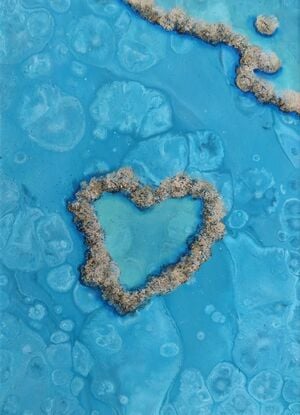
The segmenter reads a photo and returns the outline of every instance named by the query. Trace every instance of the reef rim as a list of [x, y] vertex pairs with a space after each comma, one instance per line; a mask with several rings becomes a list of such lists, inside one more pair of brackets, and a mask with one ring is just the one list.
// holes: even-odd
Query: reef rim
[[[192, 179], [184, 174], [179, 174], [173, 177], [165, 179], [158, 187], [151, 187], [141, 183], [130, 168], [122, 168], [103, 176], [94, 177], [88, 182], [82, 182], [80, 189], [76, 192], [74, 201], [68, 203], [68, 210], [73, 213], [75, 223], [84, 236], [87, 247], [86, 260], [81, 269], [81, 275], [83, 283], [100, 289], [104, 298], [121, 314], [126, 314], [134, 311], [153, 296], [167, 293], [187, 281], [211, 255], [211, 248], [214, 242], [222, 238], [224, 234], [224, 225], [221, 221], [224, 215], [224, 207], [219, 195], [212, 185], [205, 181]], [[105, 246], [104, 239], [104, 232], [93, 208], [93, 203], [100, 198], [104, 192], [115, 193], [120, 192], [124, 194], [139, 208], [149, 208], [169, 198], [182, 198], [186, 196], [190, 196], [196, 199], [201, 199], [203, 203], [203, 223], [188, 244], [188, 250], [181, 256], [177, 262], [164, 267], [158, 275], [149, 275], [146, 284], [141, 288], [126, 292], [119, 282], [117, 268]]]

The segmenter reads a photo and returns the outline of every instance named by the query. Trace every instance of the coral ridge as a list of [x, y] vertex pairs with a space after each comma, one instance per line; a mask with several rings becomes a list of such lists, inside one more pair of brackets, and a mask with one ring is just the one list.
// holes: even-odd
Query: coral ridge
[[160, 25], [164, 29], [168, 31], [176, 31], [179, 33], [189, 34], [211, 44], [215, 45], [221, 43], [232, 47], [237, 50], [240, 56], [239, 66], [236, 71], [236, 84], [239, 89], [245, 92], [252, 92], [260, 102], [273, 104], [279, 107], [283, 112], [294, 112], [300, 115], [300, 93], [296, 91], [290, 90], [284, 91], [281, 95], [277, 94], [273, 85], [256, 75], [254, 71], [259, 71], [267, 73], [275, 73], [280, 69], [281, 65], [280, 60], [275, 53], [271, 53], [264, 52], [261, 48], [250, 43], [247, 37], [233, 31], [230, 26], [220, 23], [208, 23], [202, 20], [197, 20], [187, 15], [184, 11], [179, 8], [174, 8], [167, 12], [162, 9], [155, 4], [154, 0], [123, 0], [145, 19], [152, 23]]

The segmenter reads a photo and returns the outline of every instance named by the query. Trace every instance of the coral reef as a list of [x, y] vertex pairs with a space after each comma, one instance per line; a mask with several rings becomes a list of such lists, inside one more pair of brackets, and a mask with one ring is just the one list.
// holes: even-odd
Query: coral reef
[[266, 35], [270, 36], [274, 34], [278, 28], [279, 26], [279, 22], [276, 16], [272, 16], [258, 15], [255, 21], [255, 26], [258, 32], [264, 35]]
[[[88, 249], [86, 262], [82, 268], [82, 278], [84, 283], [91, 286], [100, 287], [104, 298], [122, 314], [133, 312], [148, 299], [154, 295], [167, 293], [188, 280], [191, 276], [209, 257], [212, 244], [223, 236], [224, 226], [221, 221], [224, 213], [222, 203], [218, 194], [209, 183], [198, 180], [193, 180], [183, 174], [164, 180], [157, 189], [140, 184], [130, 168], [123, 168], [104, 176], [91, 179], [89, 183], [83, 182], [80, 189], [75, 196], [75, 200], [68, 205], [69, 210], [73, 213], [75, 222], [79, 229], [85, 236]], [[93, 208], [92, 203], [101, 197], [104, 192], [114, 193], [119, 192], [125, 193], [131, 201], [141, 208], [148, 208], [169, 198], [182, 198], [188, 195], [198, 199], [202, 199], [204, 204], [203, 219], [203, 226], [190, 242], [188, 251], [181, 257], [177, 263], [166, 266], [159, 275], [149, 276], [148, 281], [144, 287], [134, 291], [125, 291], [119, 283], [116, 271], [116, 267], [104, 245], [104, 234]]]
[[252, 92], [260, 102], [273, 104], [279, 107], [283, 111], [300, 113], [300, 93], [295, 91], [288, 91], [280, 95], [277, 94], [272, 84], [262, 79], [254, 73], [257, 71], [268, 73], [275, 73], [280, 69], [281, 63], [276, 54], [264, 52], [260, 47], [251, 44], [247, 37], [234, 32], [229, 26], [221, 23], [209, 23], [191, 18], [184, 11], [179, 8], [173, 8], [171, 11], [167, 12], [156, 6], [154, 0], [123, 0], [144, 18], [149, 21], [160, 26], [167, 31], [176, 31], [183, 34], [189, 34], [211, 44], [215, 45], [221, 43], [232, 47], [237, 50], [240, 56], [239, 66], [236, 70], [236, 84], [239, 89], [245, 92]]

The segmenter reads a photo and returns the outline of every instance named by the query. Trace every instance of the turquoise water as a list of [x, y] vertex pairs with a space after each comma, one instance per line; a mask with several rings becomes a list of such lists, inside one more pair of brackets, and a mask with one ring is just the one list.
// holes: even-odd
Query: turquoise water
[[[235, 53], [226, 47], [214, 47], [184, 36], [168, 33], [143, 21], [120, 1], [70, 0], [21, 0], [0, 2], [1, 35], [1, 193], [0, 244], [1, 248], [0, 289], [0, 409], [4, 415], [120, 415], [204, 415], [293, 415], [298, 413], [299, 387], [299, 166], [299, 118], [262, 104], [234, 87]], [[166, 177], [184, 171], [193, 177], [205, 178], [218, 188], [226, 206], [226, 237], [214, 245], [212, 256], [188, 283], [165, 296], [155, 298], [135, 314], [121, 317], [101, 299], [99, 292], [81, 285], [79, 267], [84, 263], [85, 245], [66, 207], [83, 179], [121, 167], [130, 165], [145, 184], [156, 185]], [[249, 1], [239, 4], [239, 15], [248, 16]], [[273, 41], [286, 48], [278, 33]], [[284, 19], [284, 9], [279, 8], [279, 19]], [[233, 16], [235, 7], [226, 6]]]
[[180, 256], [186, 252], [188, 242], [193, 236], [201, 225], [201, 202], [188, 197], [181, 199], [170, 199], [163, 202], [154, 207], [146, 209], [139, 209], [123, 195], [111, 194], [106, 193], [95, 204], [96, 212], [105, 234], [105, 246], [120, 270], [120, 282], [127, 289], [142, 287], [147, 280], [147, 276], [158, 274], [163, 266], [179, 261]]

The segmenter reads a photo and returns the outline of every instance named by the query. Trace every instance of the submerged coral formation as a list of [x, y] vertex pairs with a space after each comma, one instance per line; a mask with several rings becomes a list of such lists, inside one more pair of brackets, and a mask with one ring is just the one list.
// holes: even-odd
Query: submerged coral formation
[[[300, 117], [284, 113], [272, 105], [262, 105], [250, 94], [244, 94], [232, 85], [233, 64], [237, 58], [232, 48], [206, 45], [198, 39], [167, 32], [143, 19], [120, 0], [2, 0], [0, 4], [1, 38], [0, 56], [1, 114], [2, 159], [0, 177], [0, 414], [5, 415], [192, 415], [294, 415], [299, 412], [300, 390], [299, 363], [300, 256], [299, 138]], [[228, 230], [225, 238], [213, 246], [213, 255], [190, 280], [168, 295], [154, 297], [136, 312], [119, 317], [99, 294], [99, 289], [87, 286], [79, 281], [78, 265], [83, 263], [84, 246], [65, 204], [66, 195], [73, 195], [74, 184], [90, 176], [115, 170], [130, 165], [141, 181], [155, 187], [166, 178], [182, 172], [213, 184], [221, 195], [228, 215], [224, 221]], [[271, 43], [284, 63], [284, 69], [273, 82], [278, 86], [298, 83], [296, 67], [298, 57], [296, 24], [300, 11], [297, 0], [257, 1], [155, 0], [166, 8], [175, 3], [183, 5], [192, 13], [231, 21], [234, 26], [254, 33], [253, 20], [261, 13], [278, 16], [282, 29], [271, 39], [261, 38], [261, 44]], [[171, 243], [175, 255], [163, 260], [151, 255], [143, 270], [146, 275], [177, 258], [187, 247], [174, 242], [173, 236], [182, 225], [191, 230], [191, 222], [201, 226], [203, 206], [201, 200], [191, 200], [199, 214], [182, 215], [186, 198], [166, 200], [176, 205], [175, 219], [161, 229], [155, 221], [150, 246]], [[171, 115], [169, 127], [159, 130], [147, 97], [135, 94], [131, 82], [140, 82], [146, 92], [155, 90], [165, 98]], [[122, 223], [115, 214], [116, 202], [111, 202], [112, 211], [106, 216], [99, 214], [97, 208], [105, 198], [124, 200], [123, 206], [130, 206], [135, 214], [156, 219], [160, 204], [140, 212], [123, 194], [105, 194], [93, 204], [107, 236], [113, 236], [114, 226], [104, 226], [104, 219]], [[135, 220], [137, 216], [131, 216], [119, 228], [121, 252], [130, 241], [136, 268], [141, 269], [136, 233]], [[124, 131], [119, 114], [123, 100], [140, 110], [134, 112], [134, 123], [129, 132]], [[107, 109], [112, 122], [107, 124], [92, 117], [89, 107], [96, 101]], [[95, 26], [88, 16], [94, 16], [111, 26], [113, 37], [101, 36], [103, 25]], [[117, 98], [115, 82], [127, 85], [126, 97]], [[103, 94], [100, 102], [96, 93], [108, 84], [114, 99]], [[91, 133], [107, 131], [107, 139], [102, 140]], [[103, 55], [108, 41], [113, 54]], [[127, 106], [123, 118], [129, 121]], [[122, 277], [124, 267], [118, 261]]]
[[97, 122], [97, 130], [93, 133], [104, 138], [107, 136], [108, 131], [116, 131], [122, 134], [128, 134], [142, 138], [146, 138], [167, 131], [172, 125], [172, 112], [170, 104], [168, 100], [164, 94], [157, 90], [144, 87], [141, 83], [132, 81], [127, 82], [123, 81], [115, 81], [112, 83], [108, 83], [104, 85], [97, 91], [97, 95], [90, 108], [91, 117]]
[[[133, 312], [148, 299], [154, 295], [167, 293], [187, 281], [196, 270], [209, 258], [212, 244], [223, 236], [224, 226], [221, 220], [224, 214], [222, 202], [216, 190], [207, 182], [191, 179], [185, 175], [179, 175], [164, 180], [159, 187], [153, 188], [143, 185], [139, 182], [130, 168], [124, 168], [98, 178], [92, 178], [89, 183], [83, 182], [80, 189], [75, 196], [75, 200], [68, 205], [69, 210], [74, 214], [74, 220], [80, 231], [84, 234], [88, 250], [86, 262], [82, 268], [82, 279], [85, 284], [100, 288], [104, 298], [122, 314]], [[104, 245], [104, 234], [93, 207], [93, 202], [100, 198], [104, 192], [114, 193], [119, 192], [123, 193], [140, 208], [149, 208], [169, 198], [182, 198], [189, 195], [196, 199], [201, 199], [204, 205], [202, 226], [189, 244], [187, 253], [183, 254], [177, 263], [166, 266], [159, 275], [149, 276], [146, 286], [134, 291], [125, 291], [119, 282], [116, 267]]]
[[76, 146], [84, 136], [85, 126], [85, 117], [84, 110], [80, 101], [75, 97], [65, 93], [56, 85], [48, 83], [41, 83], [33, 88], [28, 90], [21, 101], [19, 116], [20, 125], [29, 138], [45, 149], [55, 152], [65, 152], [70, 150]]
[[265, 35], [269, 36], [273, 35], [278, 28], [279, 26], [279, 22], [276, 16], [272, 16], [258, 15], [255, 21], [255, 26], [258, 32]]
[[252, 45], [246, 36], [234, 32], [232, 28], [222, 23], [209, 23], [192, 18], [179, 8], [174, 8], [169, 11], [164, 11], [160, 7], [156, 6], [154, 0], [123, 0], [144, 18], [149, 21], [159, 25], [167, 31], [176, 31], [182, 34], [189, 34], [211, 44], [215, 45], [221, 43], [232, 47], [237, 50], [240, 56], [239, 66], [236, 70], [236, 84], [241, 91], [253, 93], [259, 101], [276, 105], [283, 111], [300, 113], [300, 93], [295, 91], [287, 91], [280, 95], [277, 94], [272, 84], [257, 76], [255, 72], [259, 71], [267, 73], [275, 73], [280, 69], [281, 65], [280, 60], [275, 53], [269, 53], [265, 52], [258, 46]]

